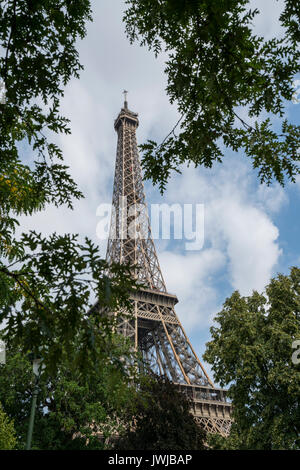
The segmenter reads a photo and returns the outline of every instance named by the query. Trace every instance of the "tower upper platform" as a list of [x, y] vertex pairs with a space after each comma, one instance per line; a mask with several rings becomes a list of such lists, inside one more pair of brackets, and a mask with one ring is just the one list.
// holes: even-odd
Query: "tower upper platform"
[[125, 100], [124, 105], [114, 123], [114, 127], [116, 131], [118, 131], [121, 125], [125, 121], [130, 124], [132, 124], [136, 129], [139, 125], [138, 114], [134, 112], [129, 110], [128, 107], [127, 100], [126, 102]]

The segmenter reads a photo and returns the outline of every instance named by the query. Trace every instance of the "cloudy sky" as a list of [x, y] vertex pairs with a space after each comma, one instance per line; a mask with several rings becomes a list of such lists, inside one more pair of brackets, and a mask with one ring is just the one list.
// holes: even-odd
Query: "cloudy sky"
[[[188, 334], [197, 353], [201, 356], [209, 339], [209, 330], [216, 312], [220, 310], [225, 299], [237, 288], [244, 296], [250, 294], [253, 289], [261, 291], [272, 276], [279, 272], [288, 273], [290, 266], [300, 264], [300, 249], [298, 243], [300, 231], [298, 208], [300, 200], [300, 181], [283, 189], [276, 184], [270, 187], [258, 185], [257, 179], [244, 155], [227, 152], [223, 164], [216, 164], [212, 170], [188, 168], [180, 175], [174, 174], [163, 197], [149, 182], [145, 182], [148, 204], [155, 203], [205, 204], [205, 243], [200, 251], [185, 251], [185, 240], [157, 240], [156, 244], [161, 267], [169, 291], [177, 294], [179, 301], [177, 312]], [[122, 105], [124, 87], [129, 91], [128, 99], [130, 109], [139, 113], [140, 125], [137, 132], [139, 144], [149, 138], [161, 142], [178, 120], [176, 108], [170, 105], [165, 92], [164, 57], [155, 58], [147, 49], [129, 43], [125, 35], [122, 20], [124, 0], [93, 0], [93, 23], [89, 25], [87, 38], [78, 44], [81, 61], [85, 68], [79, 80], [74, 80], [67, 86], [61, 112], [71, 119], [72, 136], [62, 136], [59, 141], [74, 178], [85, 195], [85, 199], [75, 204], [74, 211], [50, 208], [44, 212], [22, 220], [22, 230], [35, 229], [48, 234], [54, 231], [62, 233], [73, 232], [92, 238], [98, 245], [104, 256], [107, 244], [97, 239], [96, 228], [99, 218], [95, 213], [99, 204], [111, 202], [117, 137], [112, 125]], [[255, 24], [255, 31], [269, 38], [283, 34], [277, 20], [284, 1], [265, 0], [251, 2], [252, 6], [264, 7]], [[299, 121], [299, 105], [290, 103], [287, 108], [288, 117], [294, 122]]]

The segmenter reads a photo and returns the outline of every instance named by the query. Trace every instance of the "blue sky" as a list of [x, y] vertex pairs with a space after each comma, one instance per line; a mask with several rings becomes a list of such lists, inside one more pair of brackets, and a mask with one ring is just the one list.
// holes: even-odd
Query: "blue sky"
[[[290, 265], [299, 265], [300, 257], [299, 237], [300, 231], [299, 211], [300, 193], [300, 177], [295, 184], [289, 184], [283, 189], [277, 183], [268, 188], [259, 184], [249, 162], [242, 153], [226, 152], [223, 164], [216, 164], [212, 170], [188, 168], [184, 170], [182, 175], [173, 175], [163, 198], [150, 182], [145, 183], [148, 204], [160, 202], [188, 204], [205, 204], [205, 242], [202, 250], [188, 253], [185, 249], [185, 241], [157, 240], [156, 245], [160, 262], [169, 292], [178, 294], [179, 302], [176, 310], [199, 356], [203, 353], [215, 313], [220, 310], [224, 301], [234, 290], [239, 289], [243, 295], [249, 295], [255, 289], [262, 291], [270, 278], [278, 272], [288, 273]], [[89, 25], [87, 38], [79, 43], [80, 59], [85, 68], [79, 80], [73, 80], [67, 86], [61, 112], [71, 119], [72, 136], [61, 136], [58, 140], [73, 176], [85, 195], [85, 199], [75, 204], [74, 210], [50, 208], [34, 217], [22, 219], [22, 230], [35, 229], [48, 234], [54, 231], [62, 233], [73, 232], [92, 238], [105, 256], [106, 244], [96, 238], [96, 228], [98, 221], [96, 210], [100, 203], [111, 202], [117, 136], [113, 127], [113, 123], [122, 105], [123, 89], [129, 90], [128, 100], [130, 109], [139, 113], [140, 125], [137, 133], [139, 144], [149, 138], [161, 142], [178, 120], [176, 108], [170, 105], [165, 92], [166, 78], [163, 72], [165, 56], [154, 59], [153, 54], [137, 45], [130, 45], [125, 35], [122, 20], [124, 2], [120, 0], [100, 1], [93, 0], [94, 22]], [[284, 1], [264, 0], [264, 2], [252, 1], [251, 6], [263, 6], [263, 10], [255, 24], [255, 31], [269, 38], [283, 33], [277, 20]], [[288, 118], [298, 124], [300, 103], [287, 105]]]

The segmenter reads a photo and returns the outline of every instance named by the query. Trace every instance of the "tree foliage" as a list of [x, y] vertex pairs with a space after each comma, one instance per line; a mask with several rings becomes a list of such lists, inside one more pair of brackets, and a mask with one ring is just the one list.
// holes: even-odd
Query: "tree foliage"
[[[102, 349], [97, 349], [97, 360], [87, 374], [81, 374], [73, 359], [66, 355], [54, 375], [42, 374], [38, 382], [38, 396], [34, 427], [32, 448], [42, 450], [100, 450], [104, 449], [127, 450], [204, 450], [205, 433], [196, 423], [190, 412], [191, 402], [175, 385], [162, 377], [139, 374], [134, 364], [137, 359], [130, 346], [124, 338], [115, 335], [108, 345], [111, 351], [110, 359], [104, 358]], [[14, 420], [17, 439], [16, 448], [24, 450], [28, 427], [33, 388], [35, 383], [30, 360], [20, 352], [13, 349], [8, 349], [6, 364], [0, 365], [0, 400], [9, 419]], [[78, 338], [77, 344], [82, 340]]]
[[[269, 183], [274, 179], [284, 186], [286, 178], [294, 182], [299, 170], [299, 158], [300, 127], [288, 121], [285, 110], [286, 103], [292, 101], [295, 91], [293, 83], [295, 75], [299, 70], [300, 9], [298, 0], [287, 0], [280, 16], [280, 23], [284, 29], [284, 37], [267, 40], [253, 33], [252, 26], [258, 11], [249, 9], [249, 0], [135, 0], [126, 0], [128, 6], [124, 18], [127, 34], [131, 42], [138, 41], [158, 54], [165, 50], [167, 57], [165, 72], [168, 78], [167, 93], [171, 103], [176, 103], [181, 118], [160, 145], [150, 140], [142, 145], [145, 176], [150, 178], [164, 190], [172, 169], [178, 171], [183, 163], [212, 167], [215, 162], [222, 162], [224, 155], [224, 147], [237, 151], [242, 149], [251, 160], [253, 168], [258, 170], [259, 181]], [[272, 123], [272, 115], [281, 121], [281, 129]], [[176, 135], [178, 125], [180, 130]]]
[[[82, 244], [75, 235], [61, 236], [54, 234], [48, 238], [34, 232], [15, 237], [20, 215], [30, 215], [39, 210], [45, 210], [48, 204], [72, 206], [73, 200], [82, 197], [63, 160], [63, 155], [55, 140], [57, 134], [70, 133], [67, 119], [60, 114], [59, 107], [65, 86], [72, 77], [79, 77], [81, 67], [75, 42], [86, 35], [86, 23], [91, 20], [90, 0], [9, 0], [0, 3], [0, 75], [1, 89], [5, 88], [5, 97], [0, 98], [0, 323], [6, 327], [5, 341], [9, 344], [22, 346], [24, 352], [30, 351], [36, 355], [42, 355], [46, 366], [53, 370], [62, 357], [65, 348], [69, 355], [76, 354], [83, 369], [89, 365], [90, 352], [95, 346], [94, 328], [102, 328], [104, 333], [107, 329], [107, 321], [99, 318], [99, 311], [90, 311], [95, 298], [99, 299], [99, 308], [114, 308], [121, 305], [128, 307], [128, 291], [132, 286], [129, 267], [112, 266], [110, 278], [106, 277], [107, 265], [100, 258], [96, 248], [87, 238]], [[73, 339], [79, 331], [86, 336], [79, 350], [74, 351]]]
[[[82, 374], [73, 359], [66, 355], [59, 364], [54, 375], [42, 373], [38, 383], [38, 397], [33, 436], [33, 449], [47, 450], [104, 449], [116, 432], [122, 429], [123, 423], [122, 418], [123, 410], [131, 400], [132, 388], [130, 381], [134, 375], [134, 370], [125, 367], [119, 356], [131, 357], [131, 353], [124, 339], [116, 336], [107, 345], [111, 351], [111, 359], [104, 358], [102, 348], [97, 350], [94, 366], [89, 369], [88, 373]], [[7, 361], [5, 365], [0, 365], [0, 399], [8, 416], [14, 420], [17, 437], [17, 449], [24, 449], [27, 435], [33, 390], [35, 381], [30, 360], [20, 352], [10, 349], [7, 354]], [[99, 431], [103, 433], [99, 438]]]
[[216, 317], [217, 326], [211, 328], [212, 340], [208, 343], [204, 357], [212, 366], [216, 381], [223, 386], [229, 386], [228, 393], [233, 402], [234, 422], [229, 439], [225, 441], [219, 438], [213, 443], [221, 448], [246, 449], [300, 449], [300, 364], [293, 360], [293, 343], [300, 339], [300, 268], [293, 267], [288, 276], [280, 275], [273, 279], [266, 288], [264, 295], [254, 292], [250, 297], [243, 297], [236, 291], [224, 304], [223, 309]]
[[200, 450], [204, 449], [205, 432], [197, 425], [192, 414], [190, 413], [191, 403], [188, 397], [181, 392], [167, 378], [148, 375], [148, 376], [141, 377], [139, 386], [132, 400], [131, 406], [127, 407], [127, 421], [132, 424], [124, 430], [126, 431], [121, 433], [116, 448], [120, 450], [151, 450], [155, 451], [160, 450]]
[[16, 446], [16, 438], [14, 426], [12, 421], [10, 421], [6, 414], [4, 412], [0, 403], [0, 450], [13, 450]]

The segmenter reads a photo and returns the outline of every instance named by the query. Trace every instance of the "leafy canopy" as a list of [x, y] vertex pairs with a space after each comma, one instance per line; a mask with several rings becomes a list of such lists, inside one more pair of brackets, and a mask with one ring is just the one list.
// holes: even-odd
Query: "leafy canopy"
[[[103, 355], [103, 348], [96, 348], [94, 365], [86, 374], [82, 374], [72, 357], [65, 355], [58, 365], [57, 369], [53, 375], [42, 373], [38, 383], [38, 395], [33, 436], [33, 448], [44, 450], [89, 449], [102, 449], [111, 444], [111, 437], [124, 427], [122, 419], [123, 411], [131, 400], [132, 396], [132, 386], [130, 382], [135, 376], [135, 370], [129, 367], [125, 367], [119, 359], [122, 355], [133, 358], [129, 347], [124, 338], [114, 336], [106, 346], [110, 348], [112, 360]], [[0, 400], [8, 417], [14, 420], [17, 437], [17, 449], [24, 449], [26, 441], [33, 390], [35, 381], [30, 360], [18, 350], [10, 348], [7, 352], [7, 359], [6, 364], [0, 365]], [[84, 338], [79, 337], [75, 340], [77, 347]], [[1, 435], [1, 409], [0, 411], [0, 437]], [[99, 431], [102, 431], [102, 439], [99, 438]]]
[[212, 340], [208, 342], [204, 358], [211, 364], [216, 381], [223, 386], [229, 387], [228, 394], [232, 400], [234, 421], [231, 434], [227, 440], [217, 439], [219, 448], [245, 449], [300, 449], [300, 365], [293, 362], [293, 343], [300, 339], [300, 268], [293, 267], [288, 276], [280, 275], [273, 279], [266, 288], [264, 295], [254, 292], [250, 297], [243, 297], [236, 291], [224, 304], [223, 309], [215, 318], [217, 325], [211, 328]]
[[[295, 74], [299, 73], [300, 8], [298, 0], [287, 0], [279, 20], [285, 32], [283, 38], [273, 38], [268, 40], [253, 34], [252, 25], [259, 10], [249, 10], [249, 0], [126, 0], [128, 7], [124, 16], [127, 34], [131, 42], [138, 41], [158, 54], [165, 50], [167, 57], [165, 72], [168, 78], [167, 93], [171, 103], [176, 103], [181, 118], [160, 145], [151, 140], [142, 145], [145, 176], [157, 183], [163, 193], [172, 170], [179, 171], [183, 163], [212, 167], [215, 162], [221, 162], [224, 157], [223, 147], [237, 151], [241, 148], [251, 160], [253, 168], [257, 170], [260, 181], [268, 184], [274, 179], [284, 186], [286, 178], [294, 181], [299, 171], [299, 153], [300, 127], [288, 121], [285, 111], [285, 105], [292, 100], [295, 92], [293, 83]], [[281, 130], [272, 124], [272, 116], [276, 116], [281, 123]]]
[[199, 427], [190, 411], [191, 409], [191, 402], [189, 398], [177, 389], [176, 385], [172, 384], [167, 378], [161, 376], [159, 377], [149, 373], [147, 376], [141, 376], [139, 386], [132, 399], [131, 406], [127, 407], [127, 422], [131, 424], [120, 433], [120, 438], [116, 444], [116, 448], [120, 450], [151, 450], [155, 451], [160, 450], [203, 450], [206, 437], [205, 431]]
[[10, 421], [6, 414], [4, 412], [0, 403], [0, 450], [11, 450], [15, 448], [16, 446], [16, 438], [14, 426], [12, 421]]

